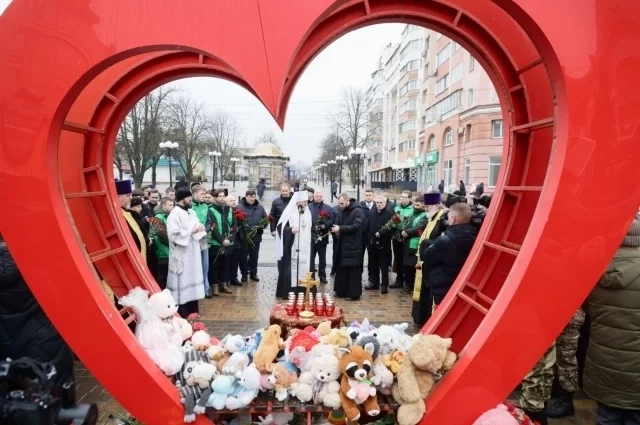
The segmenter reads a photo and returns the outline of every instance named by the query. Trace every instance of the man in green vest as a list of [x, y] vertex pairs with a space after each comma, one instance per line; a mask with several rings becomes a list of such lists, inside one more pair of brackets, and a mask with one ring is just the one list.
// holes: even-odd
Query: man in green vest
[[233, 293], [229, 287], [229, 268], [230, 255], [234, 247], [232, 246], [236, 236], [237, 230], [237, 224], [231, 208], [226, 203], [226, 195], [224, 190], [217, 189], [212, 192], [213, 203], [209, 208], [209, 214], [211, 218], [209, 256], [209, 279], [212, 289], [212, 296], [220, 296], [220, 292], [229, 294]]
[[[208, 232], [211, 226], [210, 214], [208, 214], [209, 206], [208, 204], [204, 202], [204, 198], [206, 190], [204, 186], [198, 185], [194, 185], [191, 190], [193, 197], [192, 209], [196, 214], [200, 222]], [[208, 279], [209, 263], [209, 247], [201, 251], [203, 278], [204, 289], [206, 298], [212, 298], [212, 293]]]
[[417, 258], [416, 253], [418, 249], [420, 237], [425, 230], [428, 220], [424, 205], [424, 200], [422, 196], [416, 196], [413, 201], [413, 214], [407, 219], [405, 229], [400, 234], [404, 239], [404, 249], [402, 263], [404, 268], [403, 273], [405, 280], [403, 294], [412, 294], [413, 292], [416, 271], [415, 267], [417, 263]]
[[168, 216], [175, 206], [174, 201], [167, 197], [161, 199], [159, 204], [162, 211], [155, 215], [164, 225], [164, 229], [158, 229], [153, 238], [153, 245], [155, 248], [158, 261], [158, 270], [157, 283], [163, 291], [166, 287], [168, 272], [169, 253], [170, 251], [168, 237], [166, 228]]
[[[404, 260], [404, 241], [398, 232], [397, 234], [398, 237], [394, 237], [392, 241], [393, 255], [393, 264], [392, 269], [396, 274], [396, 279], [394, 283], [389, 286], [389, 288], [402, 288], [405, 283], [409, 281], [404, 276], [403, 258]], [[412, 192], [408, 190], [404, 190], [401, 195], [400, 203], [394, 207], [394, 211], [402, 220], [398, 230], [401, 231], [405, 228], [407, 221], [413, 214], [413, 208], [411, 200], [412, 196]]]

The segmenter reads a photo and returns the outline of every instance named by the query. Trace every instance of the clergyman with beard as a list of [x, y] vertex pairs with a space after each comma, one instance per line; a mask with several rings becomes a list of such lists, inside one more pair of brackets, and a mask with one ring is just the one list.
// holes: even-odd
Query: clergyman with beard
[[194, 319], [198, 314], [198, 300], [203, 299], [205, 295], [203, 280], [202, 263], [201, 257], [202, 243], [206, 243], [206, 232], [197, 215], [192, 209], [192, 194], [189, 189], [182, 187], [176, 191], [176, 205], [169, 215], [167, 221], [167, 231], [170, 249], [169, 256], [169, 268], [167, 286], [179, 306], [178, 313], [184, 318]]

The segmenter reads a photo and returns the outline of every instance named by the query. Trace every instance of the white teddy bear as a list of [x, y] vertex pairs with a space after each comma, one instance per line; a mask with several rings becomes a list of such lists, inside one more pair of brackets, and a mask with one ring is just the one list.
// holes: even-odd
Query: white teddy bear
[[192, 327], [187, 320], [175, 315], [178, 309], [178, 305], [173, 298], [169, 290], [166, 289], [161, 292], [154, 293], [149, 298], [149, 302], [157, 316], [161, 318], [167, 330], [171, 342], [180, 348], [183, 342], [190, 338], [193, 333]]
[[315, 357], [311, 360], [311, 370], [308, 372], [303, 372], [298, 383], [292, 385], [292, 394], [302, 401], [307, 402], [313, 398], [315, 404], [323, 404], [328, 407], [335, 409], [339, 409], [341, 405], [340, 392], [340, 384], [338, 381], [340, 378], [339, 361], [335, 355], [329, 354], [322, 354]]

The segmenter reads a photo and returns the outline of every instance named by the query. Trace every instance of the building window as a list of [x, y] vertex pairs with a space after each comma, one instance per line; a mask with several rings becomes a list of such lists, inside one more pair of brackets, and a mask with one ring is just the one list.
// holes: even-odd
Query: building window
[[472, 128], [471, 124], [467, 124], [466, 126], [465, 133], [465, 143], [471, 141], [471, 128]]
[[374, 156], [374, 162], [381, 162], [382, 160], [382, 154], [380, 153], [376, 153]]
[[436, 169], [435, 164], [431, 164], [427, 166], [427, 185], [430, 186], [435, 186], [436, 182]]
[[447, 113], [453, 110], [461, 105], [462, 90], [458, 90], [443, 99], [432, 107], [434, 119], [438, 118]]
[[452, 135], [452, 131], [451, 128], [447, 128], [445, 131], [444, 136], [444, 146], [451, 146], [453, 143]]
[[445, 160], [444, 163], [444, 174], [443, 178], [445, 182], [445, 189], [447, 189], [452, 183], [453, 176], [452, 175], [453, 161], [451, 160]]
[[472, 56], [470, 56], [469, 63], [469, 72], [473, 71], [475, 67], [475, 58]]
[[463, 73], [463, 63], [461, 62], [452, 69], [451, 74], [451, 84], [453, 84], [462, 79]]
[[459, 44], [454, 41], [453, 44], [453, 52], [457, 52], [461, 47]]
[[503, 120], [492, 120], [492, 138], [496, 139], [497, 138], [503, 138]]
[[432, 134], [429, 138], [428, 141], [428, 151], [432, 151], [436, 150], [436, 139], [435, 135]]
[[501, 164], [501, 156], [495, 157], [489, 157], [489, 172], [488, 183], [489, 187], [495, 187], [497, 183], [499, 173]]
[[415, 148], [415, 140], [409, 140], [405, 142], [406, 148], [406, 150], [414, 150]]
[[438, 52], [437, 57], [437, 67], [441, 66], [441, 65], [449, 59], [451, 55], [451, 43], [448, 43], [445, 47]]
[[399, 152], [403, 152], [404, 150], [404, 143], [405, 142], [399, 144]]
[[409, 90], [413, 90], [417, 89], [417, 80], [409, 80], [400, 90], [400, 96], [402, 96], [408, 92]]
[[465, 158], [464, 169], [464, 180], [465, 184], [469, 185], [470, 180], [471, 162], [470, 158]]
[[404, 47], [400, 53], [399, 57], [401, 61], [404, 57], [406, 57], [409, 52], [419, 49], [419, 40], [412, 40]]
[[416, 127], [416, 123], [415, 119], [400, 124], [399, 129], [400, 133], [402, 133], [409, 130], [414, 130]]
[[401, 106], [399, 114], [401, 115], [408, 110], [415, 110], [417, 107], [417, 100], [415, 99], [413, 99], [406, 102]]
[[445, 91], [449, 86], [449, 75], [447, 74], [436, 82], [436, 93], [437, 95]]
[[474, 101], [474, 89], [470, 88], [468, 92], [468, 107], [470, 107], [473, 105]]

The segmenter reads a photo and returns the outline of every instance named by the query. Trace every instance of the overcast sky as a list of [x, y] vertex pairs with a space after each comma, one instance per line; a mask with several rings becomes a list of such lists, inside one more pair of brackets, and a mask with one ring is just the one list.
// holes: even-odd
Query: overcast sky
[[[381, 49], [386, 43], [399, 41], [404, 24], [382, 24], [358, 30], [344, 36], [329, 46], [314, 59], [303, 74], [293, 92], [287, 116], [285, 131], [282, 133], [264, 107], [248, 92], [232, 83], [212, 78], [194, 78], [182, 80], [175, 83], [183, 90], [190, 93], [198, 100], [206, 103], [211, 110], [223, 109], [236, 118], [243, 131], [244, 142], [248, 146], [252, 146], [257, 138], [265, 132], [272, 130], [276, 133], [285, 154], [291, 157], [292, 162], [303, 161], [310, 164], [317, 154], [319, 141], [330, 131], [330, 123], [326, 118], [339, 99], [341, 90], [345, 86], [351, 85], [366, 87]], [[0, 13], [4, 10], [11, 0], [0, 0]]]

